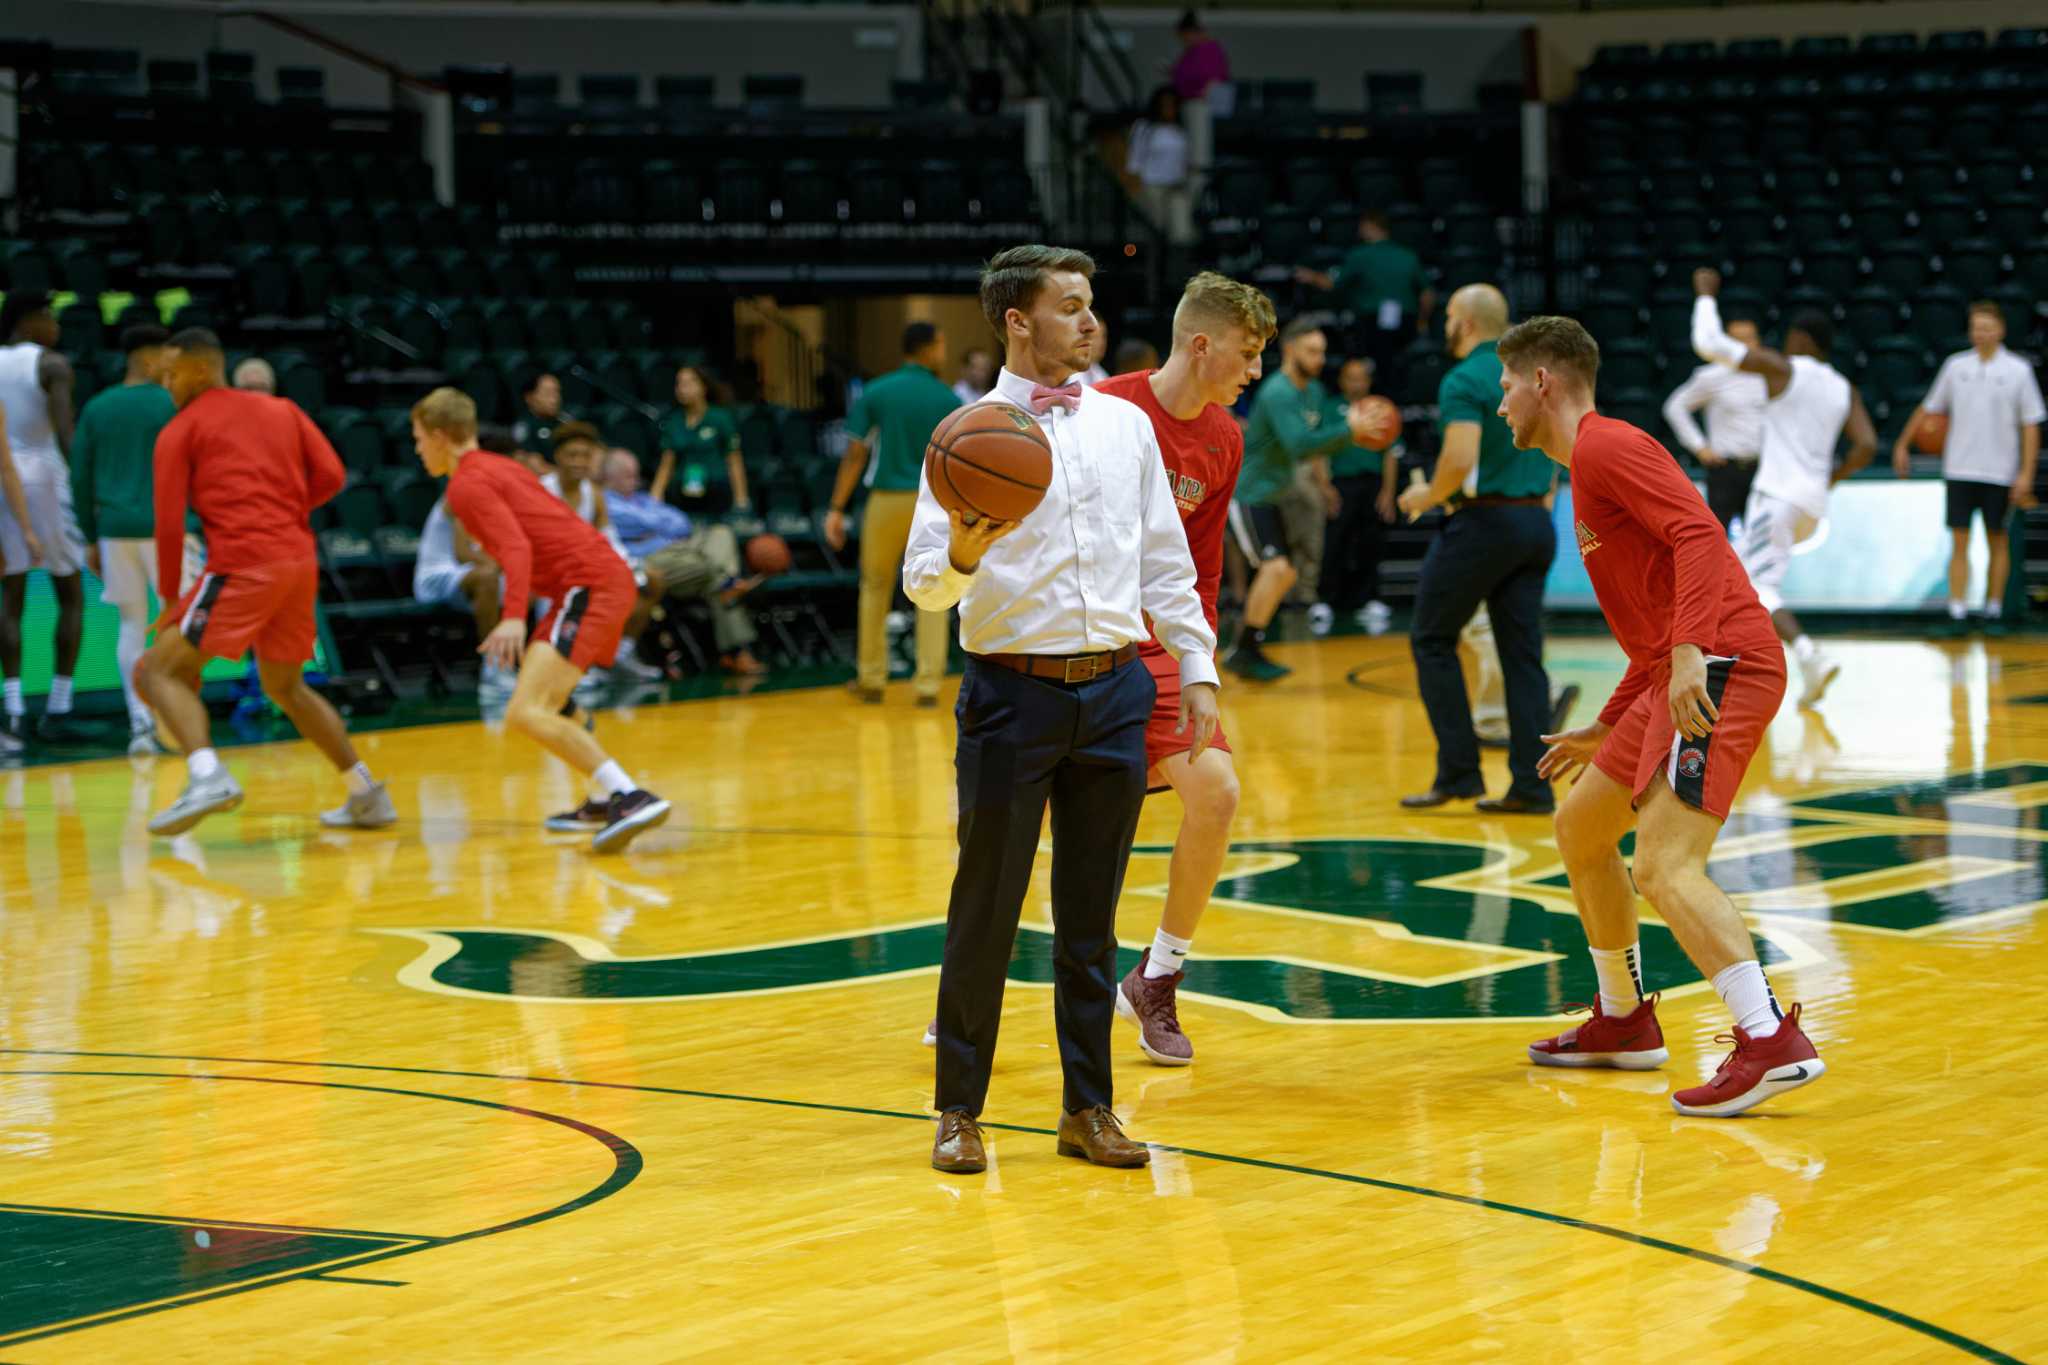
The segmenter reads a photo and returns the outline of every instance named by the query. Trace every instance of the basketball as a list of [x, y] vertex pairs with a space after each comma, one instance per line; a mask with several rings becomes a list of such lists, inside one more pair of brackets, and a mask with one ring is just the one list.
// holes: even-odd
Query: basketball
[[1399, 409], [1391, 400], [1379, 395], [1370, 395], [1357, 403], [1354, 407], [1374, 443], [1381, 446], [1387, 445], [1400, 435], [1402, 424]]
[[1949, 417], [1945, 414], [1923, 413], [1914, 431], [1914, 446], [1923, 454], [1938, 455], [1943, 452], [1949, 428]]
[[1048, 441], [1029, 412], [1004, 402], [984, 402], [961, 408], [942, 421], [931, 436], [925, 459], [925, 475], [936, 499], [948, 510], [1010, 523], [1028, 516], [1041, 502], [1051, 477], [1051, 451]]
[[779, 574], [790, 570], [793, 561], [791, 550], [783, 538], [770, 532], [750, 537], [743, 549], [746, 565], [750, 573], [763, 576]]

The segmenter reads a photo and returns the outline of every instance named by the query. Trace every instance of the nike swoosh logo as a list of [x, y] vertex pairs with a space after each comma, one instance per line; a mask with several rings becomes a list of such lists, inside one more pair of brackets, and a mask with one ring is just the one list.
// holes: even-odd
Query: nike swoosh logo
[[1808, 1073], [1804, 1065], [1796, 1066], [1791, 1076], [1782, 1076], [1778, 1078], [1781, 1082], [1803, 1081], [1808, 1078]]

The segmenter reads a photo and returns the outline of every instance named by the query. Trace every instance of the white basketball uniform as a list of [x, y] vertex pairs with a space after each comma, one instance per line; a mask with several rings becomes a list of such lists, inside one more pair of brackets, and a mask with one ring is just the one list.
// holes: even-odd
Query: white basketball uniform
[[1794, 546], [1811, 536], [1826, 513], [1836, 446], [1852, 407], [1852, 389], [1847, 379], [1825, 362], [1803, 355], [1789, 358], [1793, 376], [1785, 389], [1763, 407], [1759, 468], [1746, 507], [1739, 557], [1766, 611], [1775, 612], [1784, 604], [1779, 590], [1789, 566]]
[[[69, 468], [57, 443], [39, 373], [43, 348], [29, 341], [0, 348], [0, 404], [5, 406], [9, 447], [24, 490], [30, 524], [42, 546], [41, 564], [54, 578], [77, 574], [84, 566], [85, 546], [72, 509]], [[30, 568], [26, 540], [5, 497], [0, 497], [0, 553], [8, 575], [23, 573]]]

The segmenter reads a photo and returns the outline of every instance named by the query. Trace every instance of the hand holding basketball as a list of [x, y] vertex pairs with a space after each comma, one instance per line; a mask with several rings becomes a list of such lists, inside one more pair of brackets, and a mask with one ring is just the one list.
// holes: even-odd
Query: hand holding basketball
[[968, 514], [956, 509], [950, 511], [951, 535], [949, 554], [953, 569], [962, 573], [973, 573], [990, 545], [1014, 531], [1019, 523], [1015, 521], [998, 521], [985, 517], [968, 520]]
[[1371, 395], [1351, 404], [1347, 412], [1347, 419], [1354, 443], [1379, 450], [1390, 444], [1401, 432], [1401, 419], [1398, 407], [1384, 396]]

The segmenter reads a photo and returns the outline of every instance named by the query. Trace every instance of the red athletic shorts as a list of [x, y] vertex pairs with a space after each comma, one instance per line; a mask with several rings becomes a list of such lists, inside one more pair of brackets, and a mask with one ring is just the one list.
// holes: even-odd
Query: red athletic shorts
[[568, 587], [552, 603], [531, 639], [547, 643], [579, 670], [612, 665], [626, 624], [637, 603], [637, 589], [631, 570], [620, 560], [616, 574], [607, 574], [594, 585]]
[[[1148, 772], [1166, 758], [1189, 751], [1193, 743], [1192, 727], [1182, 733], [1175, 733], [1180, 721], [1181, 683], [1178, 663], [1162, 649], [1141, 644], [1141, 660], [1153, 676], [1157, 691], [1154, 709], [1147, 726], [1146, 743]], [[1219, 722], [1209, 747], [1228, 753], [1230, 746]], [[1154, 791], [1166, 789], [1158, 786]]]
[[1788, 683], [1782, 648], [1767, 647], [1736, 657], [1707, 656], [1708, 690], [1720, 715], [1709, 735], [1693, 741], [1678, 735], [1670, 715], [1668, 671], [1661, 669], [1619, 720], [1592, 760], [1603, 773], [1629, 788], [1638, 807], [1657, 777], [1662, 776], [1683, 802], [1725, 821], [1748, 766], [1781, 702]]
[[235, 659], [252, 649], [258, 661], [287, 664], [308, 662], [313, 656], [317, 634], [315, 609], [320, 581], [317, 561], [288, 561], [233, 571], [205, 573], [177, 605], [175, 615], [181, 635], [204, 656]]

